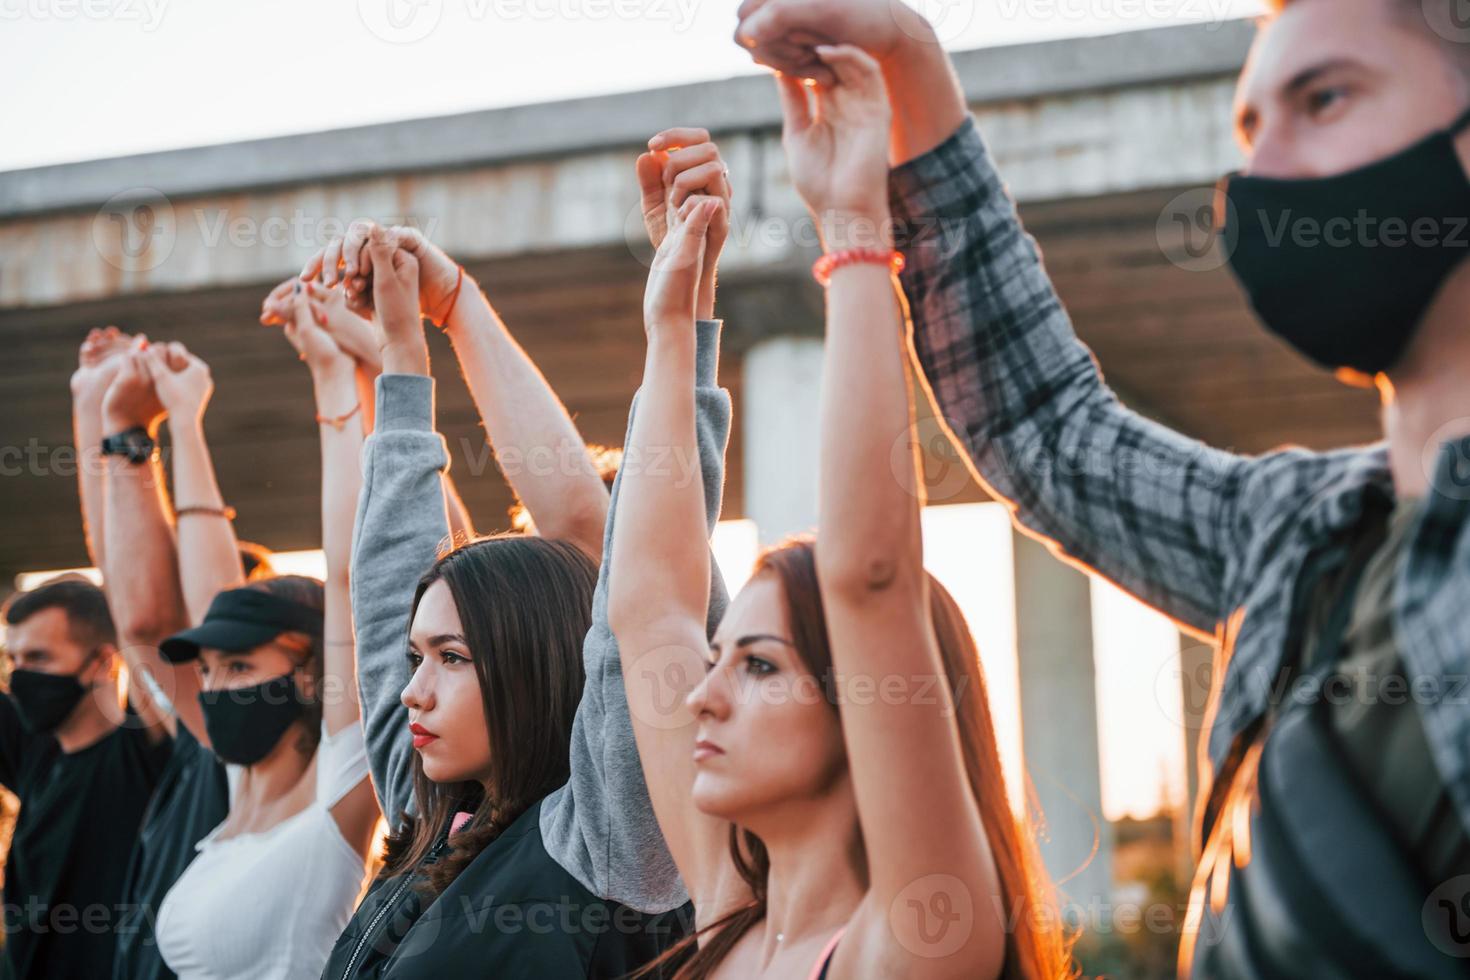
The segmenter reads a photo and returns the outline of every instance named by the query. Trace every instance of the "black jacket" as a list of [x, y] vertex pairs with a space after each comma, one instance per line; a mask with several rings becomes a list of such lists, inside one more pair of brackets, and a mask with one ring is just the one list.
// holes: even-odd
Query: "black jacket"
[[[422, 880], [418, 873], [375, 882], [334, 947], [322, 980], [389, 978], [396, 980], [447, 980], [462, 977], [492, 977], [509, 980], [618, 980], [657, 956], [685, 934], [692, 917], [688, 906], [656, 917], [595, 896], [549, 856], [541, 837], [538, 801], [489, 845], [428, 908], [416, 883]], [[442, 838], [429, 860], [442, 854], [446, 845]]]

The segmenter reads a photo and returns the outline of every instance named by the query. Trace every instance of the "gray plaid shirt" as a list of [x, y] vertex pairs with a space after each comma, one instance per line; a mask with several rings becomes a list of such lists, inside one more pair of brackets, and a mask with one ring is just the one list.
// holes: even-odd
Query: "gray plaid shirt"
[[[890, 193], [898, 239], [908, 264], [901, 277], [913, 317], [916, 349], [939, 410], [986, 485], [1010, 506], [1020, 524], [1049, 540], [1060, 554], [1093, 570], [1217, 644], [1215, 678], [1207, 719], [1210, 772], [1202, 773], [1201, 799], [1209, 800], [1212, 773], [1228, 768], [1240, 734], [1293, 690], [1281, 684], [1283, 661], [1299, 644], [1309, 583], [1341, 565], [1371, 496], [1392, 502], [1393, 488], [1384, 444], [1322, 453], [1288, 447], [1254, 458], [1218, 451], [1127, 410], [1105, 385], [1090, 351], [1079, 341], [971, 119], [937, 149], [891, 172]], [[1470, 828], [1470, 505], [1469, 437], [1445, 444], [1430, 461], [1432, 489], [1395, 579], [1395, 631], [1435, 763], [1466, 827]]]

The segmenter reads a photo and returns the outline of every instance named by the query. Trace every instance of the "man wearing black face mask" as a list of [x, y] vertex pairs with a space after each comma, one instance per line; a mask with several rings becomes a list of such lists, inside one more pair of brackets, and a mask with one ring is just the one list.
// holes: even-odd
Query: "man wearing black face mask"
[[[0, 781], [20, 798], [20, 814], [7, 861], [4, 886], [7, 969], [16, 977], [89, 977], [110, 975], [123, 877], [151, 792], [168, 758], [169, 745], [162, 732], [119, 703], [117, 640], [102, 590], [84, 581], [60, 580], [15, 597], [5, 606], [6, 648], [11, 667], [9, 696], [0, 697]], [[148, 696], [134, 691], [133, 701]]]
[[1462, 623], [1470, 598], [1470, 185], [1470, 51], [1454, 0], [1276, 0], [1240, 81], [1235, 118], [1250, 165], [1223, 185], [1231, 263], [1264, 325], [1323, 366], [1371, 377], [1383, 396], [1384, 443], [1324, 454], [1288, 448], [1253, 459], [1214, 450], [1129, 412], [1104, 384], [1089, 351], [1079, 342], [987, 153], [934, 30], [906, 6], [884, 0], [744, 0], [736, 39], [770, 66], [830, 83], [815, 44], [857, 43], [882, 62], [894, 113], [890, 193], [919, 357], [938, 407], [981, 478], [1031, 532], [1217, 644], [1227, 670], [1212, 692], [1208, 754], [1198, 806], [1201, 857], [1180, 966], [1201, 976], [1459, 976], [1470, 949], [1470, 637]]

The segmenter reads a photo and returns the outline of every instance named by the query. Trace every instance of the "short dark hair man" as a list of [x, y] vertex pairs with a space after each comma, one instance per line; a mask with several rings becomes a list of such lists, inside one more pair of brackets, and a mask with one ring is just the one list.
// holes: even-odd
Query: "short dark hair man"
[[102, 590], [85, 581], [61, 579], [12, 597], [4, 609], [10, 693], [0, 697], [0, 782], [17, 795], [21, 807], [4, 874], [5, 954], [14, 977], [110, 977], [124, 876], [152, 790], [168, 758], [169, 744], [162, 730], [146, 724], [121, 702], [117, 638]]

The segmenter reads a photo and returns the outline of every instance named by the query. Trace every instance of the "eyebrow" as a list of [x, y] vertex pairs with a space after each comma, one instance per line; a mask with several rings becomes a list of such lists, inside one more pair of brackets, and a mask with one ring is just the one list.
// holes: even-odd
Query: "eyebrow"
[[[1359, 69], [1364, 67], [1362, 62], [1349, 58], [1335, 57], [1307, 67], [1297, 72], [1282, 88], [1282, 94], [1288, 98], [1293, 97], [1326, 74], [1339, 70], [1352, 68]], [[1235, 121], [1235, 131], [1249, 143], [1259, 118], [1259, 111], [1254, 105], [1243, 106]]]
[[[739, 637], [733, 644], [735, 648], [739, 648], [751, 645], [758, 642], [768, 641], [795, 648], [795, 644], [791, 640], [772, 634], [749, 634]], [[710, 646], [712, 651], [720, 652], [721, 646], [718, 642], [711, 642]]]
[[[450, 634], [440, 634], [431, 636], [427, 638], [427, 645], [431, 647], [440, 647], [450, 643], [457, 643], [468, 646], [466, 638], [461, 633], [454, 633]], [[412, 637], [409, 637], [409, 647], [417, 649], [417, 645], [414, 641]]]

